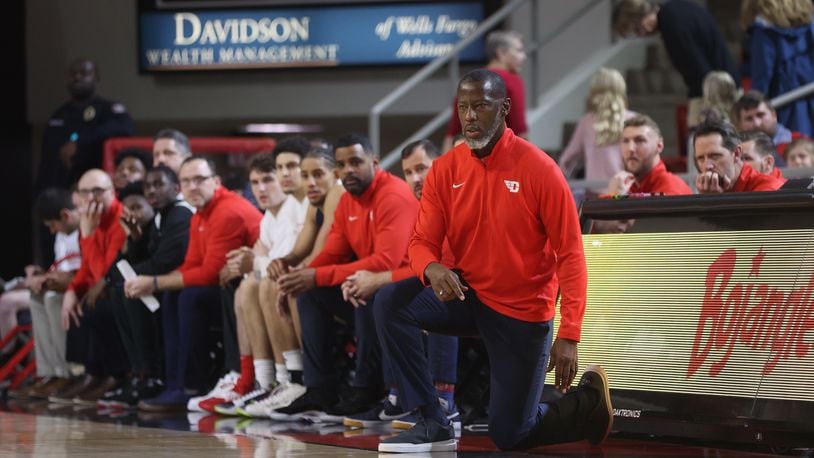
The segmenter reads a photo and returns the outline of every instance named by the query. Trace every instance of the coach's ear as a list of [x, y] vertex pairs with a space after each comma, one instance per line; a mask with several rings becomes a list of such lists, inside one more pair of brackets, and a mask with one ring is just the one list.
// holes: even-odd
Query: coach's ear
[[508, 97], [506, 97], [501, 104], [500, 113], [500, 114], [503, 118], [507, 117], [510, 112], [511, 108], [511, 99]]

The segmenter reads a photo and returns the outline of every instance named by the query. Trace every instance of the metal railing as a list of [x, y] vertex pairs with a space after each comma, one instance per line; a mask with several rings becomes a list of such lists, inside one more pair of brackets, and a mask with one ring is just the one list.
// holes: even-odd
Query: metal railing
[[797, 88], [779, 96], [778, 96], [771, 100], [771, 105], [775, 108], [788, 104], [797, 100], [814, 94], [814, 81], [803, 86]]
[[[368, 133], [374, 151], [380, 152], [381, 144], [381, 114], [402, 97], [431, 76], [444, 65], [450, 62], [454, 62], [453, 68], [458, 66], [458, 56], [462, 50], [484, 35], [528, 0], [512, 0], [485, 20], [469, 35], [457, 43], [448, 53], [433, 60], [375, 104], [370, 111], [368, 122]], [[387, 169], [395, 160], [390, 158], [394, 154], [391, 152], [382, 158], [381, 168]], [[438, 128], [445, 121], [437, 116], [435, 118]], [[451, 113], [451, 108], [449, 108], [447, 116]], [[452, 69], [450, 73], [457, 73]]]
[[[462, 50], [478, 39], [482, 37], [525, 3], [532, 2], [532, 17], [537, 17], [537, 7], [541, 0], [511, 0], [486, 19], [469, 35], [457, 43], [448, 53], [433, 60], [384, 97], [372, 107], [368, 119], [368, 134], [374, 151], [381, 152], [381, 117], [384, 111], [420, 84], [429, 78], [444, 65], [449, 64], [450, 86], [454, 88], [459, 78], [459, 63], [458, 56]], [[537, 55], [540, 49], [553, 40], [603, 0], [591, 0], [551, 31], [542, 40], [537, 37], [537, 27], [532, 27], [531, 43], [527, 48], [531, 63], [532, 78], [529, 83], [529, 100], [536, 104], [538, 93], [538, 74]], [[382, 154], [381, 167], [386, 169], [398, 162], [400, 150], [411, 142], [429, 136], [451, 119], [451, 97], [448, 106], [396, 147], [386, 154]]]

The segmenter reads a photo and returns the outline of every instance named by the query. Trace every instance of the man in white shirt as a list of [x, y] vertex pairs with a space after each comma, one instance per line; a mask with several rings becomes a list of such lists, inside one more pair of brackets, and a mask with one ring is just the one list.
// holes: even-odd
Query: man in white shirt
[[51, 233], [56, 235], [54, 245], [55, 261], [46, 271], [36, 266], [30, 266], [26, 269], [30, 274], [25, 282], [26, 288], [13, 291], [5, 294], [16, 294], [30, 306], [35, 343], [35, 353], [37, 364], [37, 376], [41, 378], [37, 383], [11, 394], [26, 397], [46, 398], [68, 385], [72, 374], [66, 359], [66, 332], [61, 325], [61, 307], [63, 294], [81, 263], [79, 243], [79, 215], [70, 192], [59, 188], [48, 188], [41, 193], [37, 200], [35, 207], [40, 218]]
[[271, 286], [267, 276], [267, 267], [271, 260], [286, 255], [291, 251], [304, 224], [308, 208], [308, 202], [300, 173], [300, 162], [310, 149], [310, 143], [304, 137], [293, 137], [279, 141], [272, 154], [262, 154], [252, 157], [248, 167], [250, 185], [255, 198], [265, 212], [261, 222], [259, 239], [253, 247], [243, 247], [227, 254], [227, 278], [244, 276], [235, 295], [234, 309], [237, 323], [238, 345], [240, 352], [240, 375], [231, 390], [217, 390], [188, 405], [212, 413], [218, 405], [220, 413], [233, 414], [246, 403], [269, 394], [275, 383], [287, 381], [288, 376], [280, 354], [280, 363], [275, 363], [275, 353], [272, 348], [269, 330], [265, 325], [264, 314], [277, 302], [271, 300]]

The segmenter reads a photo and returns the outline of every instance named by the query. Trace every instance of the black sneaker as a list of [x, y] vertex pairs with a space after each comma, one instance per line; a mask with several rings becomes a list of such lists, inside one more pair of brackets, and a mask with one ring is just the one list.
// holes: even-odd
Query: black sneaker
[[429, 419], [420, 418], [416, 424], [412, 428], [397, 435], [383, 440], [378, 444], [378, 452], [403, 453], [453, 452], [457, 450], [457, 441], [454, 437], [454, 428], [450, 425], [442, 425], [433, 420]]
[[137, 409], [139, 403], [141, 399], [149, 399], [158, 396], [164, 389], [163, 383], [159, 379], [149, 378], [145, 380], [139, 379], [135, 379], [124, 389], [120, 395], [110, 400], [108, 407], [116, 409]]
[[609, 389], [608, 379], [606, 373], [602, 367], [598, 365], [589, 365], [582, 375], [578, 385], [582, 389], [592, 389], [598, 394], [597, 404], [588, 415], [585, 426], [585, 435], [587, 440], [593, 444], [598, 444], [605, 440], [611, 430], [613, 422], [613, 413]]
[[391, 394], [386, 397], [381, 403], [364, 412], [347, 416], [343, 420], [343, 424], [348, 427], [365, 428], [371, 428], [380, 425], [386, 424], [410, 415], [410, 412], [405, 412], [397, 403], [396, 396]]
[[375, 408], [381, 400], [380, 393], [373, 389], [355, 387], [351, 387], [347, 396], [342, 399], [336, 404], [326, 409], [319, 419], [319, 421], [327, 423], [343, 423], [345, 417], [363, 413]]
[[[439, 403], [448, 421], [453, 427], [456, 432], [456, 437], [458, 437], [462, 429], [462, 417], [453, 398], [450, 403], [439, 396]], [[413, 427], [421, 416], [417, 409], [412, 412], [398, 419], [394, 419], [391, 423], [391, 427], [394, 429], [407, 430]]]
[[270, 413], [270, 418], [274, 420], [283, 421], [296, 421], [306, 419], [316, 422], [320, 421], [321, 416], [324, 415], [326, 409], [335, 402], [335, 395], [327, 392], [326, 390], [318, 388], [307, 388], [306, 392], [301, 396], [295, 400], [288, 406], [274, 411]]
[[110, 407], [114, 399], [121, 397], [128, 387], [134, 381], [131, 382], [120, 386], [113, 389], [105, 392], [96, 402], [98, 408], [102, 409]]

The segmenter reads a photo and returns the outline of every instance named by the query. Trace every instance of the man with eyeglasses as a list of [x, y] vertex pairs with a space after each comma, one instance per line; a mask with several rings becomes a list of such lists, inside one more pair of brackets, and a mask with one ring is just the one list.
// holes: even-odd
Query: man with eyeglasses
[[126, 363], [109, 302], [97, 299], [105, 285], [104, 277], [117, 257], [126, 237], [119, 221], [122, 211], [122, 204], [116, 199], [111, 178], [103, 170], [91, 169], [84, 174], [79, 181], [77, 192], [80, 198], [80, 246], [82, 254], [81, 266], [68, 287], [62, 302], [62, 327], [69, 331], [68, 346], [68, 360], [84, 362], [86, 376], [50, 398], [53, 402], [77, 402], [97, 397], [118, 385], [120, 376], [127, 370]]
[[201, 157], [189, 157], [181, 163], [179, 180], [185, 200], [197, 210], [190, 222], [190, 236], [184, 263], [177, 269], [167, 274], [151, 276], [141, 275], [125, 283], [125, 296], [134, 298], [163, 291], [181, 291], [177, 296], [166, 296], [162, 314], [165, 348], [165, 363], [166, 377], [165, 390], [155, 398], [143, 400], [139, 403], [139, 409], [150, 411], [171, 411], [184, 409], [192, 396], [202, 393], [206, 385], [211, 363], [208, 355], [213, 346], [207, 332], [210, 326], [221, 321], [220, 304], [219, 273], [226, 261], [226, 255], [229, 251], [254, 244], [258, 236], [261, 213], [248, 201], [222, 187], [213, 162]]

